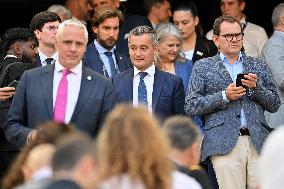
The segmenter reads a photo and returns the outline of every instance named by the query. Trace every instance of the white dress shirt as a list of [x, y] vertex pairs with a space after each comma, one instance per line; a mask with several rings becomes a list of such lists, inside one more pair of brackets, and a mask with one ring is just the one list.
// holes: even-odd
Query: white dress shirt
[[48, 58], [53, 58], [54, 59], [51, 63], [51, 64], [55, 63], [58, 59], [58, 52], [57, 52], [50, 57], [48, 57], [40, 51], [39, 47], [38, 50], [39, 54], [38, 54], [40, 58], [41, 64], [42, 66], [46, 66], [47, 64], [47, 62], [45, 60]]
[[[146, 86], [147, 92], [147, 96], [148, 108], [149, 112], [152, 112], [152, 97], [154, 81], [155, 70], [155, 66], [154, 64], [144, 71], [148, 73], [144, 79], [144, 81]], [[140, 75], [138, 74], [142, 71], [138, 70], [134, 65], [134, 70], [133, 87], [133, 104], [134, 106], [138, 106], [139, 105], [138, 100], [138, 88], [140, 80]]]
[[[72, 72], [67, 75], [68, 85], [67, 101], [65, 117], [65, 123], [69, 123], [70, 121], [76, 105], [79, 95], [80, 88], [81, 84], [82, 72], [82, 63], [81, 61], [78, 65], [70, 70]], [[54, 109], [59, 83], [62, 77], [62, 70], [65, 69], [57, 60], [55, 63], [54, 75], [53, 84], [53, 107]]]

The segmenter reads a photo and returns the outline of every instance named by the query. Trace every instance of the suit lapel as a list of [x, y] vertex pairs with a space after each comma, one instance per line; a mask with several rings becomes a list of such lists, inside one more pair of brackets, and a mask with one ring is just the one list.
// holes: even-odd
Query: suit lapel
[[[50, 64], [52, 65], [44, 66], [43, 68], [41, 80], [41, 85], [43, 93], [43, 97], [48, 108], [49, 113], [51, 118], [53, 117], [53, 83], [54, 72], [55, 64]], [[52, 87], [50, 87], [51, 85]]]
[[229, 85], [231, 83], [233, 83], [233, 81], [229, 73], [226, 68], [222, 62], [220, 58], [220, 54], [218, 52], [218, 54], [214, 56], [214, 57], [216, 61], [216, 67], [211, 69], [216, 70], [216, 74], [217, 72], [228, 84]]
[[252, 64], [250, 62], [249, 58], [245, 55], [243, 54], [245, 53], [242, 53], [243, 61], [243, 73], [253, 73], [254, 72], [251, 66]]
[[116, 52], [118, 51], [114, 50], [115, 57], [118, 68], [119, 73], [122, 69], [123, 71], [122, 64], [123, 66], [122, 57]]
[[41, 67], [42, 66], [40, 58], [41, 57], [37, 54], [35, 58], [35, 63], [37, 67]]
[[93, 90], [98, 90], [93, 87], [94, 86], [96, 85], [92, 84], [91, 86], [91, 82], [98, 82], [92, 76], [94, 75], [88, 71], [85, 66], [82, 66], [82, 76], [81, 81], [80, 90], [78, 98], [74, 111], [72, 115], [71, 120], [72, 122], [76, 117], [77, 115], [87, 102], [91, 94], [92, 89]]
[[126, 97], [125, 97], [127, 101], [132, 102], [133, 100], [133, 80], [134, 74], [134, 70], [133, 68], [131, 69], [126, 72], [124, 86], [125, 91], [126, 89], [125, 95], [126, 93]]
[[165, 78], [164, 77], [162, 73], [159, 69], [155, 68], [154, 81], [153, 89], [152, 100], [152, 110], [155, 111], [158, 101], [159, 97], [161, 93]]
[[[92, 49], [89, 51], [90, 55], [89, 57], [94, 61], [92, 61], [92, 65], [91, 65], [93, 69], [94, 70], [102, 74], [103, 75], [104, 75], [103, 68], [103, 63], [100, 57], [98, 50], [96, 48], [94, 43], [92, 43], [90, 47]], [[99, 62], [95, 61], [93, 60], [99, 60], [97, 61]]]

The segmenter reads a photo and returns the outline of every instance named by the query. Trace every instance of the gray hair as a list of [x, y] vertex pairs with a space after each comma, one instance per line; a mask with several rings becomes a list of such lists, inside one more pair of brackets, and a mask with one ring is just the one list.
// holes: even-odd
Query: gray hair
[[148, 26], [144, 25], [142, 26], [138, 26], [131, 30], [128, 37], [128, 43], [131, 36], [140, 36], [146, 34], [151, 36], [151, 40], [153, 45], [156, 46], [158, 44], [157, 35], [155, 31], [155, 30]]
[[165, 132], [167, 135], [171, 143], [172, 148], [175, 148], [180, 150], [183, 151], [190, 147], [201, 139], [201, 133], [198, 127], [193, 123], [189, 117], [185, 116], [174, 116], [167, 119], [162, 127]]
[[76, 19], [68, 19], [70, 20], [66, 20], [59, 25], [56, 35], [56, 38], [58, 38], [61, 34], [63, 31], [63, 30], [66, 26], [70, 26], [70, 25], [79, 27], [79, 28], [83, 29], [85, 36], [86, 40], [86, 44], [88, 40], [88, 32], [86, 26], [80, 21]]
[[[160, 23], [156, 29], [157, 36], [158, 42], [159, 43], [161, 43], [165, 41], [168, 36], [173, 36], [177, 38], [182, 45], [183, 39], [183, 37], [179, 29], [175, 27], [172, 23]], [[180, 55], [181, 47], [179, 51], [179, 52], [176, 58], [178, 60], [183, 62], [185, 60], [184, 56], [182, 56]]]
[[277, 5], [274, 9], [272, 13], [272, 21], [273, 27], [277, 27], [281, 22], [281, 17], [283, 17], [284, 15], [284, 3], [281, 3]]
[[69, 9], [62, 5], [56, 4], [52, 5], [46, 10], [48, 11], [56, 13], [60, 16], [60, 15], [64, 15], [67, 19], [71, 19], [72, 17], [72, 13]]

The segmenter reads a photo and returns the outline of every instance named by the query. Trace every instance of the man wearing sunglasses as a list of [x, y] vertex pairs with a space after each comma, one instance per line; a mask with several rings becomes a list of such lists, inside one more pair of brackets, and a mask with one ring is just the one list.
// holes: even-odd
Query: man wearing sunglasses
[[[259, 152], [264, 141], [271, 130], [268, 126], [264, 117], [264, 110], [271, 112], [276, 112], [280, 105], [280, 100], [270, 71], [267, 64], [262, 60], [247, 56], [241, 51], [243, 40], [243, 30], [239, 21], [231, 16], [221, 16], [215, 20], [213, 27], [213, 40], [219, 51], [215, 56], [199, 60], [195, 65], [192, 71], [190, 86], [190, 90], [186, 98], [185, 111], [189, 116], [198, 115], [203, 115], [205, 119], [204, 132], [204, 136], [202, 148], [202, 162], [208, 158], [212, 161], [220, 189], [238, 189], [255, 188], [256, 184], [256, 172], [255, 170]], [[237, 78], [239, 73], [244, 73], [244, 77], [240, 81], [240, 85], [237, 85]]]
[[36, 37], [38, 40], [39, 45], [38, 50], [38, 55], [36, 58], [36, 63], [38, 67], [42, 66], [46, 66], [46, 65], [55, 63], [55, 62], [58, 58], [58, 54], [54, 44], [55, 36], [57, 32], [58, 27], [61, 22], [59, 15], [53, 12], [45, 11], [36, 14], [32, 19], [30, 25], [31, 30], [35, 33]]

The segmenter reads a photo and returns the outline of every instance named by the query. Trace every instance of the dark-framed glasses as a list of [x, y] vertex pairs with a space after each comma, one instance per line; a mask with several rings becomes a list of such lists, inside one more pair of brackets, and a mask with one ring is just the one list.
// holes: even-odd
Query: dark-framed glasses
[[48, 30], [53, 32], [57, 31], [58, 27], [56, 26], [49, 26], [45, 28], [49, 29]]
[[218, 34], [221, 36], [225, 37], [225, 39], [229, 42], [233, 41], [234, 38], [238, 41], [242, 40], [244, 35], [243, 33], [231, 33], [227, 34]]

